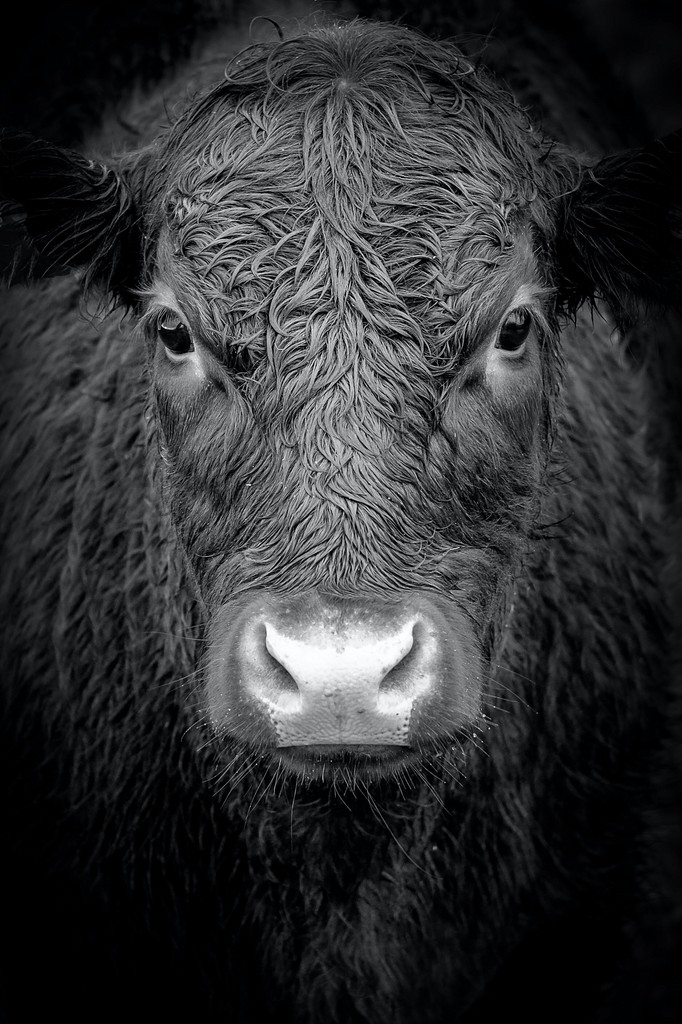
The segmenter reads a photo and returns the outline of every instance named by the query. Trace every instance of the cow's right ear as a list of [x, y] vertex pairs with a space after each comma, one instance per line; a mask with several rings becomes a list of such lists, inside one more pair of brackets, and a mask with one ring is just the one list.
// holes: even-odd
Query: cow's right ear
[[559, 297], [566, 308], [574, 310], [585, 299], [603, 298], [618, 321], [623, 327], [637, 319], [642, 304], [654, 307], [682, 307], [682, 130], [640, 148], [606, 157], [584, 170], [575, 188], [562, 198], [558, 232], [557, 252], [560, 271]]
[[11, 282], [40, 279], [78, 269], [83, 272], [85, 286], [98, 285], [120, 300], [131, 303], [133, 290], [139, 283], [142, 247], [141, 229], [131, 190], [116, 170], [22, 131], [3, 129], [0, 133], [0, 274]]

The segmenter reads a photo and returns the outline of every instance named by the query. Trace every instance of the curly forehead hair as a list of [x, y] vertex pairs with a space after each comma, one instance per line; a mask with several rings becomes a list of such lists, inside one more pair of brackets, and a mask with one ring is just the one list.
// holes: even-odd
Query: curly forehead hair
[[339, 317], [375, 326], [378, 332], [414, 338], [427, 353], [432, 370], [446, 363], [442, 339], [447, 334], [451, 354], [453, 335], [462, 346], [511, 287], [520, 236], [537, 246], [552, 233], [547, 199], [560, 187], [557, 174], [543, 167], [544, 140], [512, 97], [450, 44], [434, 42], [395, 26], [353, 22], [275, 43], [250, 46], [229, 63], [224, 80], [181, 117], [160, 144], [155, 163], [163, 172], [152, 235], [161, 237], [160, 264], [201, 320], [203, 335], [246, 366], [266, 347], [267, 325], [282, 334], [317, 332], [328, 337]]

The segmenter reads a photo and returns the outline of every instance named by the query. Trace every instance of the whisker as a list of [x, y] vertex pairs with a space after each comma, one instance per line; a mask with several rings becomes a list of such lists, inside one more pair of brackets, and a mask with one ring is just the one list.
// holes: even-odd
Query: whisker
[[[141, 637], [149, 638], [150, 637], [158, 636], [170, 639], [188, 640], [192, 642], [200, 642], [202, 638], [201, 636], [194, 636], [183, 633], [179, 633], [170, 631], [156, 630], [145, 630], [140, 633]], [[198, 625], [196, 628], [197, 630], [206, 628], [202, 625]], [[194, 627], [185, 627], [190, 629]]]
[[439, 878], [428, 871], [414, 859], [401, 843], [391, 828], [367, 785], [363, 780], [359, 780], [362, 788], [367, 798], [368, 805], [372, 813], [375, 817], [385, 829], [398, 849], [413, 866], [432, 881], [438, 882]]

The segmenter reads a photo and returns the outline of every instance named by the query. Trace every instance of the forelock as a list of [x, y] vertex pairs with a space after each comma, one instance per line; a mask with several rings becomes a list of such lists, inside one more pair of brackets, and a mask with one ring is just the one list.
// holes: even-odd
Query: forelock
[[442, 338], [471, 331], [486, 302], [491, 270], [497, 270], [498, 289], [513, 269], [519, 236], [540, 237], [547, 230], [546, 183], [541, 157], [544, 142], [511, 97], [450, 44], [437, 43], [400, 28], [355, 22], [275, 43], [251, 46], [228, 65], [225, 80], [180, 118], [159, 147], [158, 163], [167, 183], [158, 211], [165, 271], [203, 318], [202, 331], [220, 347], [258, 359], [274, 335], [333, 336], [340, 320], [381, 335], [408, 337], [426, 351], [434, 366], [443, 362]]
[[[269, 155], [289, 137], [292, 144], [281, 153], [287, 161], [303, 142], [307, 156], [319, 148], [343, 160], [345, 141], [332, 126], [337, 119], [353, 115], [357, 145], [372, 146], [373, 155], [387, 149], [399, 169], [432, 157], [445, 173], [463, 180], [467, 200], [477, 200], [477, 181], [488, 196], [508, 207], [529, 201], [537, 194], [538, 159], [545, 144], [522, 107], [481, 68], [476, 68], [453, 44], [437, 42], [398, 27], [356, 21], [343, 26], [321, 29], [280, 42], [250, 46], [228, 64], [223, 81], [189, 109], [173, 127], [159, 153], [166, 170], [170, 159], [180, 177], [188, 161], [226, 173], [240, 170], [240, 152], [246, 142], [256, 144], [275, 132], [276, 140]], [[495, 174], [491, 174], [491, 155], [495, 155]], [[183, 205], [182, 187], [176, 200]]]

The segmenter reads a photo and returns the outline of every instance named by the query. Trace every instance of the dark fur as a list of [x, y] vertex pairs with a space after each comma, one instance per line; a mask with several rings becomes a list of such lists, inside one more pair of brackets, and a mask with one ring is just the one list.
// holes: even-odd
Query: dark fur
[[[142, 307], [150, 291], [151, 270], [175, 287], [214, 360], [208, 387], [184, 398], [163, 386], [153, 356], [153, 306], [136, 332], [116, 313], [97, 329], [79, 320], [77, 283], [68, 278], [13, 292], [4, 305], [7, 397], [2, 410], [7, 470], [15, 480], [4, 506], [6, 617], [13, 619], [2, 657], [16, 683], [6, 690], [12, 728], [3, 749], [20, 766], [10, 803], [16, 821], [7, 870], [24, 902], [6, 993], [19, 1019], [26, 992], [25, 943], [35, 942], [53, 1004], [85, 1020], [99, 998], [113, 1018], [134, 1009], [172, 1018], [442, 1024], [473, 1006], [471, 1020], [496, 1019], [511, 1006], [529, 1019], [588, 1019], [608, 1000], [606, 985], [625, 946], [634, 832], [666, 664], [663, 599], [657, 585], [662, 514], [649, 442], [647, 379], [629, 366], [602, 305], [566, 325], [564, 314], [597, 295], [625, 322], [639, 299], [669, 300], [677, 246], [665, 216], [674, 196], [675, 142], [657, 164], [631, 154], [612, 166], [549, 144], [509, 95], [453, 48], [381, 26], [352, 27], [251, 50], [230, 65], [228, 77], [148, 147], [104, 171], [44, 147], [52, 191], [29, 170], [32, 148], [6, 135], [3, 186], [26, 210], [26, 240], [37, 275], [87, 263], [87, 279]], [[429, 588], [465, 609], [487, 661], [481, 714], [466, 740], [436, 746], [397, 777], [369, 784], [348, 760], [322, 784], [291, 776], [263, 750], [212, 733], [204, 721], [202, 679], [220, 606], [258, 589], [301, 593], [313, 588], [333, 597]], [[513, 410], [491, 397], [466, 363], [519, 283], [521, 234], [539, 263], [541, 385]], [[591, 230], [595, 217], [611, 222], [594, 190], [635, 178], [643, 165], [654, 218], [625, 202], [612, 232]], [[54, 177], [55, 160], [86, 187], [82, 217], [67, 210], [75, 195]], [[671, 276], [651, 290], [652, 253]], [[537, 976], [552, 984], [557, 1002], [548, 1007]], [[391, 208], [381, 228], [371, 213], [382, 204]]]

